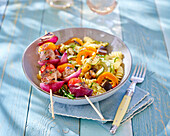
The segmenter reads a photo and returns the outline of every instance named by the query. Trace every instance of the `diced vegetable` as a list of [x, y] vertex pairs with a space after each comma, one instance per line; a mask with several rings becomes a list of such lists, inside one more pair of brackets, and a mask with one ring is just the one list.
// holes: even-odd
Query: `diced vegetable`
[[58, 65], [60, 65], [68, 62], [67, 56], [68, 57], [66, 52], [64, 52], [64, 54], [62, 56]]
[[74, 50], [74, 52], [78, 53], [81, 49], [83, 47], [79, 46], [75, 46], [73, 50]]
[[58, 37], [56, 36], [51, 32], [48, 33], [40, 38], [40, 43], [38, 43], [39, 46], [47, 42], [51, 42], [55, 44], [58, 40]]
[[102, 42], [102, 46], [106, 47], [107, 46], [110, 44], [107, 42]]
[[86, 62], [85, 66], [82, 67], [82, 72], [84, 73], [91, 69], [91, 65], [87, 63]]
[[38, 53], [41, 53], [42, 51], [50, 49], [54, 51], [55, 49], [56, 51], [56, 47], [57, 48], [55, 44], [51, 42], [47, 42], [45, 43], [40, 46], [39, 45]]
[[106, 61], [103, 61], [103, 64], [104, 62], [107, 66], [107, 69], [105, 69], [105, 72], [111, 72], [111, 66], [110, 62]]
[[55, 66], [52, 64], [48, 63], [44, 65], [43, 65], [40, 70], [42, 74], [45, 70], [50, 70], [55, 69]]
[[82, 70], [81, 69], [76, 72], [67, 77], [62, 80], [66, 82], [68, 82], [70, 79], [74, 78], [78, 78]]
[[68, 81], [68, 86], [72, 84], [72, 85], [78, 83], [82, 82], [81, 81], [79, 78], [73, 78]]
[[102, 65], [104, 67], [104, 71], [107, 72], [108, 72], [108, 67], [106, 63], [105, 62], [101, 62], [100, 65]]
[[114, 75], [115, 71], [114, 65], [111, 65], [111, 73], [113, 73]]
[[82, 40], [79, 38], [75, 37], [73, 38], [72, 38], [65, 42], [64, 44], [67, 45], [74, 42], [77, 43], [82, 46], [83, 44]]
[[41, 89], [42, 89], [47, 92], [51, 92], [50, 91], [51, 88], [53, 93], [57, 91], [63, 86], [64, 82], [65, 81], [59, 81], [57, 82], [56, 82], [48, 84], [44, 83], [40, 83], [40, 85]]
[[97, 77], [103, 73], [105, 69], [103, 65], [97, 72], [97, 74], [96, 72]]
[[92, 89], [86, 88], [82, 86], [76, 85], [72, 85], [72, 83], [69, 87], [70, 92], [76, 96], [77, 97], [87, 95], [87, 96], [91, 96], [93, 91]]
[[111, 89], [112, 87], [112, 85], [110, 84], [108, 80], [106, 80], [101, 84], [101, 88], [102, 87], [107, 91]]
[[46, 63], [50, 63], [56, 65], [58, 62], [59, 64], [60, 59], [52, 59], [54, 60], [50, 60], [38, 61], [38, 64], [42, 66], [46, 64]]
[[96, 54], [97, 51], [95, 47], [91, 46], [87, 46], [86, 49], [92, 51], [94, 51]]
[[68, 55], [68, 60], [72, 60], [73, 58], [77, 58], [77, 56], [74, 56], [70, 55], [69, 57]]
[[97, 78], [97, 82], [98, 82], [100, 86], [104, 79], [106, 79], [111, 80], [112, 84], [112, 87], [114, 87], [118, 84], [118, 80], [116, 76], [113, 74], [109, 72], [105, 72], [103, 73]]
[[86, 50], [82, 50], [84, 51], [80, 51], [77, 56], [77, 60], [76, 58], [77, 63], [81, 65], [83, 63], [81, 61], [83, 55], [84, 57], [85, 58], [89, 57], [87, 56], [92, 57], [92, 60], [96, 55], [96, 53], [92, 51]]

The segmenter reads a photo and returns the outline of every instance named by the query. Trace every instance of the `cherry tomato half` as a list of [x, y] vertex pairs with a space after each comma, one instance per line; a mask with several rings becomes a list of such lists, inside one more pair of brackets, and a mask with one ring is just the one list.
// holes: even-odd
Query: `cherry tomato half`
[[47, 70], [55, 69], [55, 66], [52, 64], [48, 63], [44, 65], [43, 65], [40, 70], [42, 74], [45, 70]]
[[68, 86], [72, 84], [72, 85], [78, 83], [80, 83], [82, 81], [78, 78], [71, 78], [68, 83]]

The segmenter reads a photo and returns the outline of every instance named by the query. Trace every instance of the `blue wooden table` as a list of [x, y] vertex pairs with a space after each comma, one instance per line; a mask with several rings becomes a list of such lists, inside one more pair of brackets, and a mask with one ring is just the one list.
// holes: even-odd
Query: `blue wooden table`
[[29, 83], [24, 75], [21, 65], [22, 57], [25, 48], [36, 38], [43, 35], [45, 31], [53, 31], [65, 28], [76, 27], [86, 27], [99, 29], [118, 36], [126, 43], [132, 53], [134, 66], [138, 62], [147, 63], [148, 68], [147, 71], [146, 80], [139, 86], [152, 94], [155, 100], [153, 104], [132, 119], [132, 128], [134, 136], [166, 136], [170, 135], [170, 99], [169, 95], [170, 85], [170, 66], [169, 62], [170, 48], [170, 0], [145, 0], [141, 1], [137, 0], [118, 0], [118, 5], [115, 11], [105, 16], [100, 16], [90, 11], [86, 4], [86, 0], [75, 0], [72, 7], [64, 10], [54, 9], [49, 6], [44, 0], [0, 0], [0, 136], [19, 136], [23, 135], [30, 136], [40, 136], [44, 135], [57, 136], [68, 136], [72, 135], [91, 136], [102, 136], [109, 135], [109, 133], [97, 123], [93, 121], [66, 117], [56, 115], [56, 119], [53, 120], [48, 110], [49, 100], [39, 94]]

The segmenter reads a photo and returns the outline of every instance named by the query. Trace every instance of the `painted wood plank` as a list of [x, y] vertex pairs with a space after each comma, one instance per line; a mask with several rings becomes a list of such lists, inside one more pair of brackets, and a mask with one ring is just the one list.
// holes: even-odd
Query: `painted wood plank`
[[167, 129], [166, 130], [169, 120], [170, 114], [169, 110], [168, 105], [170, 99], [169, 94], [170, 87], [169, 80], [170, 82], [170, 77], [169, 73], [170, 69], [167, 55], [165, 43], [159, 22], [159, 18], [157, 12], [154, 0], [147, 1], [129, 0], [130, 1], [123, 0], [119, 0], [121, 20], [123, 33], [123, 39], [132, 52], [133, 60], [134, 64], [139, 63], [147, 63], [147, 72], [145, 82], [138, 86], [144, 89], [151, 93], [155, 100], [153, 104], [148, 108], [141, 113], [137, 115], [132, 119], [133, 129], [134, 136], [142, 136], [142, 135], [146, 136], [165, 135], [169, 135]]
[[5, 16], [5, 12], [8, 4], [8, 0], [1, 0], [0, 3], [0, 29], [1, 27], [1, 26]]
[[[85, 120], [81, 120], [81, 135], [84, 136], [106, 136], [110, 135], [111, 136], [107, 130], [103, 129], [104, 128], [95, 121]], [[121, 125], [114, 136], [131, 136], [133, 135], [131, 129], [132, 129], [131, 126], [131, 121], [128, 121], [126, 122], [122, 125]]]
[[[79, 133], [79, 119], [60, 116], [56, 115], [54, 120], [52, 119], [51, 114], [48, 109], [49, 103], [50, 103], [50, 99], [43, 97], [38, 91], [33, 88], [31, 96], [31, 102], [30, 104], [28, 117], [26, 130], [25, 134], [28, 136], [30, 135], [34, 136], [41, 135], [52, 135], [50, 136], [56, 135], [60, 135], [77, 136]], [[65, 10], [56, 9], [49, 7], [49, 5], [45, 3], [41, 6], [44, 6], [43, 17], [41, 21], [42, 23], [40, 34], [40, 35], [44, 35], [45, 30], [49, 31], [53, 31], [69, 27], [80, 27], [81, 25], [81, 13], [80, 15], [81, 9], [81, 2], [79, 1], [75, 1], [74, 3], [74, 7], [69, 8]]]
[[165, 41], [166, 49], [167, 47], [168, 57], [170, 56], [170, 13], [169, 15], [170, 11], [170, 1], [164, 0], [159, 1], [161, 0], [155, 0], [156, 5], [160, 21], [161, 29], [162, 29]]
[[[98, 29], [115, 35], [122, 39], [122, 33], [120, 21], [119, 10], [119, 4], [116, 8], [113, 12], [113, 13], [103, 16], [98, 15], [90, 10], [87, 5], [85, 0], [84, 2], [83, 0], [82, 25], [84, 27], [88, 27]], [[95, 121], [85, 120], [81, 120], [81, 124], [80, 133], [82, 136], [87, 136], [85, 135], [92, 136], [102, 136], [107, 135], [110, 133], [107, 131], [97, 123]], [[123, 131], [124, 133], [125, 131], [128, 136], [132, 135], [132, 133], [131, 120], [121, 126], [118, 131], [116, 135], [124, 135]], [[127, 128], [129, 129], [126, 129]]]
[[[0, 55], [0, 104], [0, 136], [23, 135], [24, 133], [25, 124], [27, 112], [27, 108], [29, 96], [29, 91], [30, 85], [27, 81], [23, 73], [21, 64], [23, 52], [29, 43], [31, 41], [39, 34], [39, 30], [36, 29], [40, 26], [39, 22], [41, 18], [41, 11], [36, 13], [33, 10], [28, 9], [29, 2], [26, 0], [22, 0], [21, 2], [15, 1], [10, 1], [6, 10], [6, 15], [4, 19], [3, 24], [0, 31], [0, 48], [1, 46]], [[27, 21], [30, 17], [31, 13], [32, 16], [32, 27]]]

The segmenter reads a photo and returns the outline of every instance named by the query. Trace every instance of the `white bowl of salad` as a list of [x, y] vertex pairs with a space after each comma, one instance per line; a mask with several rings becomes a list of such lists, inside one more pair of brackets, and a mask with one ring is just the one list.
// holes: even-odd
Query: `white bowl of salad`
[[75, 105], [89, 104], [88, 103], [84, 96], [88, 96], [92, 102], [100, 101], [105, 99], [112, 95], [122, 87], [130, 75], [132, 63], [132, 59], [131, 54], [128, 48], [119, 38], [115, 36], [99, 30], [88, 28], [69, 28], [48, 33], [32, 42], [26, 49], [24, 53], [23, 58], [22, 64], [24, 72], [27, 78], [34, 87], [41, 93], [49, 98], [50, 93], [50, 89], [52, 89], [54, 101], [61, 103]]

